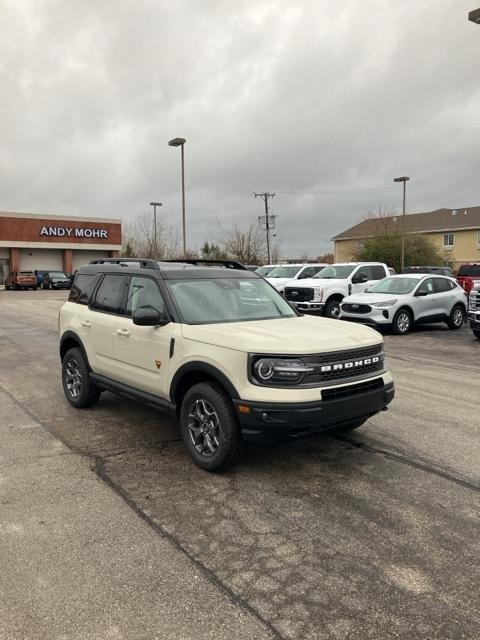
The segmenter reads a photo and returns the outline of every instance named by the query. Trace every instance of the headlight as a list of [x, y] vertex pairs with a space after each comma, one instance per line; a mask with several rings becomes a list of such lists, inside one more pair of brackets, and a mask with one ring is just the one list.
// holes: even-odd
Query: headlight
[[252, 374], [255, 381], [262, 384], [296, 384], [300, 383], [308, 372], [314, 371], [314, 369], [306, 364], [300, 359], [290, 359], [261, 357], [253, 361]]
[[315, 288], [314, 291], [314, 301], [321, 301], [322, 299], [322, 293], [323, 293], [321, 288]]
[[383, 302], [371, 303], [372, 308], [373, 307], [380, 308], [390, 307], [394, 305], [398, 302], [398, 299], [394, 299]]

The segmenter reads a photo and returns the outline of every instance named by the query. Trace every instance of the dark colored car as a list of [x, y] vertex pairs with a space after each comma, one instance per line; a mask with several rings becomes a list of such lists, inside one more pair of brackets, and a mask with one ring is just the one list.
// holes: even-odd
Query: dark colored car
[[52, 271], [48, 272], [44, 272], [42, 286], [43, 289], [70, 289], [71, 285], [71, 281], [69, 277], [64, 273], [59, 271]]
[[404, 268], [401, 272], [401, 274], [415, 273], [426, 274], [432, 274], [445, 276], [455, 278], [453, 271], [449, 267], [441, 266], [410, 266]]
[[13, 289], [17, 290], [22, 289], [28, 289], [37, 290], [37, 279], [34, 271], [11, 271], [5, 281], [5, 289]]
[[459, 283], [468, 294], [477, 283], [480, 282], [480, 263], [473, 263], [471, 264], [465, 264], [461, 265], [459, 269], [457, 274], [457, 278]]

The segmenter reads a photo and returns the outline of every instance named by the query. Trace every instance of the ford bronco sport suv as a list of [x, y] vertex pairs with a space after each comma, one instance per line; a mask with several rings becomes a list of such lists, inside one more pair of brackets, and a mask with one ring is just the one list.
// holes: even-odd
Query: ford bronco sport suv
[[234, 263], [223, 263], [224, 267], [202, 266], [193, 261], [171, 263], [128, 258], [96, 261], [79, 269], [68, 300], [61, 309], [59, 319], [63, 387], [67, 400], [76, 408], [91, 407], [105, 389], [168, 411], [179, 418], [181, 433], [187, 449], [199, 466], [210, 471], [224, 470], [236, 460], [243, 440], [264, 443], [297, 439], [315, 432], [335, 428], [345, 431], [356, 429], [370, 417], [385, 408], [394, 397], [394, 385], [385, 363], [382, 337], [371, 328], [301, 315], [264, 279]]

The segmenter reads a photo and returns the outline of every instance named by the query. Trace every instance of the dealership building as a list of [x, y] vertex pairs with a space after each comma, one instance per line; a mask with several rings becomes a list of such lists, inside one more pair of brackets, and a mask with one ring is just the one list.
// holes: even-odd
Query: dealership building
[[70, 273], [94, 259], [110, 257], [115, 257], [121, 249], [122, 241], [122, 228], [120, 220], [88, 217], [69, 217], [57, 215], [46, 215], [27, 213], [0, 212], [0, 286], [10, 271], [33, 270], [58, 270]]

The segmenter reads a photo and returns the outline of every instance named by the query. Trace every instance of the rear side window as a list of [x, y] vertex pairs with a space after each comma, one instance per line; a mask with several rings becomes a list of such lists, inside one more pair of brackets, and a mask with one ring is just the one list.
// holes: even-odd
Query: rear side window
[[97, 279], [94, 274], [78, 274], [76, 277], [72, 286], [68, 300], [75, 303], [88, 305], [92, 291], [93, 291], [95, 282]]
[[452, 287], [449, 285], [452, 284], [448, 280], [441, 278], [434, 278], [434, 285], [435, 291], [439, 293], [442, 292], [450, 291]]
[[95, 297], [91, 306], [93, 309], [109, 313], [119, 314], [122, 313], [122, 304], [128, 278], [122, 275], [105, 274], [96, 292]]
[[384, 267], [383, 267], [379, 265], [373, 265], [372, 268], [372, 279], [375, 280], [379, 280], [383, 279], [387, 275], [385, 272]]
[[476, 264], [472, 265], [462, 265], [459, 270], [458, 272], [458, 276], [463, 277], [480, 277], [480, 264]]

